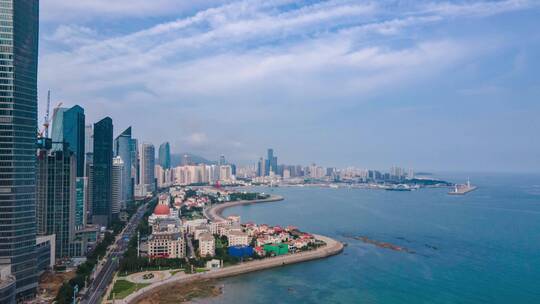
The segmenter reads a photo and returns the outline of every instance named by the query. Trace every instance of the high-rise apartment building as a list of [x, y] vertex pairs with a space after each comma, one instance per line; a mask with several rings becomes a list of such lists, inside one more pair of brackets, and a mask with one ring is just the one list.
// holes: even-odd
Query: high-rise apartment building
[[140, 184], [142, 185], [144, 194], [154, 192], [155, 179], [154, 172], [155, 168], [155, 149], [153, 145], [149, 143], [143, 143], [141, 147]]
[[88, 171], [87, 171], [92, 161], [93, 155], [93, 124], [89, 124], [85, 126], [85, 157], [84, 172], [84, 176], [89, 177]]
[[265, 163], [263, 158], [261, 157], [257, 165], [257, 176], [261, 177], [265, 175]]
[[87, 217], [86, 219], [87, 214], [88, 198], [88, 177], [77, 177], [76, 182], [76, 195], [75, 218], [75, 229], [80, 230], [84, 229], [87, 223]]
[[159, 164], [164, 170], [166, 169], [170, 169], [171, 167], [171, 157], [170, 146], [169, 142], [166, 142], [161, 144], [159, 148], [159, 152], [158, 156]]
[[75, 228], [76, 188], [76, 158], [71, 150], [69, 150], [68, 145], [64, 143], [64, 148], [59, 151], [56, 147], [53, 151], [44, 146], [38, 150], [37, 159], [37, 231], [39, 235], [55, 235], [55, 242], [56, 246], [55, 251], [57, 257], [68, 257], [70, 254], [70, 245], [74, 238]]
[[107, 117], [94, 124], [93, 133], [94, 131], [93, 148], [92, 176], [91, 180], [92, 188], [92, 223], [107, 227], [111, 223], [112, 185], [112, 170], [113, 148], [113, 126], [111, 118]]
[[124, 180], [123, 181], [124, 175], [124, 162], [120, 156], [113, 157], [112, 185], [112, 195], [111, 212], [113, 218], [118, 218], [121, 210], [124, 206], [123, 194]]
[[132, 131], [131, 127], [129, 127], [121, 133], [114, 141], [114, 146], [115, 156], [120, 158], [123, 164], [122, 171], [122, 180], [121, 197], [121, 201], [126, 203], [133, 200], [132, 172]]
[[52, 136], [53, 146], [55, 150], [61, 150], [64, 148], [63, 143], [67, 143], [69, 148], [75, 156], [77, 164], [77, 177], [81, 177], [84, 176], [85, 153], [85, 135], [86, 131], [85, 126], [85, 118], [84, 109], [77, 105], [71, 108], [56, 108], [53, 115]]
[[138, 140], [134, 138], [132, 138], [130, 142], [131, 164], [131, 170], [132, 168], [131, 176], [133, 180], [133, 187], [136, 185], [140, 184], [140, 171], [139, 169], [140, 165], [140, 161], [138, 145]]
[[1, 220], [0, 225], [0, 265], [10, 265], [12, 274], [16, 277], [16, 292], [19, 299], [35, 296], [37, 284], [35, 249], [36, 243], [36, 215], [35, 211], [36, 189], [36, 154], [37, 106], [37, 88], [39, 5], [38, 0], [0, 0], [1, 13], [0, 21], [0, 143], [3, 147], [0, 151], [0, 216]]

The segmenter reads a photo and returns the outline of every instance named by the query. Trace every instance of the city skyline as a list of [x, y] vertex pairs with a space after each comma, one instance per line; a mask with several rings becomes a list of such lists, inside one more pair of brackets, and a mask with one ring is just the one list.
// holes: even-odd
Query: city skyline
[[[145, 1], [130, 2], [130, 9], [124, 10], [124, 0], [111, 5], [102, 1], [69, 3], [49, 1], [42, 3], [42, 19], [39, 93], [42, 112], [47, 89], [52, 89], [53, 105], [60, 101], [86, 108], [88, 122], [109, 115], [121, 131], [132, 124], [141, 141], [151, 142], [156, 146], [168, 140], [173, 151], [190, 152], [214, 159], [223, 153], [233, 162], [241, 164], [252, 163], [267, 146], [273, 146], [288, 163], [314, 162], [337, 166], [351, 165], [386, 168], [396, 163], [427, 170], [480, 171], [534, 171], [540, 169], [538, 157], [540, 145], [530, 140], [540, 127], [536, 117], [540, 110], [536, 98], [540, 86], [535, 75], [539, 62], [540, 37], [527, 29], [536, 27], [540, 9], [536, 1], [455, 1], [446, 3], [416, 2], [412, 3], [340, 1], [265, 2], [261, 1], [242, 2], [206, 1], [189, 4], [163, 0], [148, 5]], [[57, 14], [59, 7], [70, 14]]]

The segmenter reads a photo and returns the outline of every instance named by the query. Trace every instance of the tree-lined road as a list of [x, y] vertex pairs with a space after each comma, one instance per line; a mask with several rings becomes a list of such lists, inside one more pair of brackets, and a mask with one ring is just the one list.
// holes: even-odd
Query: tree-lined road
[[130, 239], [136, 232], [138, 226], [149, 204], [158, 198], [154, 197], [140, 207], [127, 224], [125, 228], [111, 248], [112, 248], [105, 258], [105, 262], [90, 284], [84, 296], [81, 300], [81, 303], [86, 304], [98, 304], [106, 291], [108, 286], [111, 282], [113, 276], [119, 265], [119, 261], [123, 256], [128, 246]]

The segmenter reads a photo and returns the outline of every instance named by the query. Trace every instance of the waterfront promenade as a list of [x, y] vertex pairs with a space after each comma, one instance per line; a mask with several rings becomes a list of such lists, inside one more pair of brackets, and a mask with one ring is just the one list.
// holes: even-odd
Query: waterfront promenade
[[240, 264], [202, 273], [189, 275], [177, 274], [163, 281], [157, 282], [143, 288], [121, 300], [116, 300], [115, 303], [136, 303], [144, 298], [150, 292], [155, 291], [159, 288], [169, 288], [172, 284], [185, 283], [201, 280], [216, 279], [234, 276], [246, 273], [277, 267], [323, 258], [339, 254], [343, 249], [343, 244], [330, 238], [319, 235], [314, 235], [315, 238], [324, 241], [326, 245], [317, 249], [310, 251], [258, 260], [245, 262]]
[[[318, 259], [329, 257], [341, 253], [344, 247], [342, 243], [331, 238], [316, 234], [312, 235], [317, 239], [323, 241], [326, 245], [310, 251], [267, 258], [260, 260], [255, 260], [246, 262], [236, 265], [201, 273], [186, 275], [182, 273], [178, 273], [164, 280], [156, 282], [137, 291], [131, 294], [122, 300], [116, 300], [115, 303], [137, 303], [153, 292], [163, 288], [170, 288], [174, 285], [180, 283], [187, 283], [202, 280], [217, 279], [234, 276], [257, 271]], [[233, 206], [269, 202], [274, 202], [283, 200], [282, 196], [271, 196], [270, 198], [256, 201], [239, 201], [226, 203], [215, 205], [204, 212], [205, 216], [211, 220], [219, 220], [223, 219], [222, 214], [223, 210]]]
[[236, 201], [218, 204], [216, 204], [207, 209], [204, 210], [204, 216], [211, 221], [215, 221], [224, 220], [226, 219], [222, 216], [223, 211], [228, 208], [241, 205], [247, 205], [260, 203], [264, 203], [282, 201], [284, 198], [278, 195], [271, 195], [270, 197], [265, 199], [251, 200], [246, 200]]

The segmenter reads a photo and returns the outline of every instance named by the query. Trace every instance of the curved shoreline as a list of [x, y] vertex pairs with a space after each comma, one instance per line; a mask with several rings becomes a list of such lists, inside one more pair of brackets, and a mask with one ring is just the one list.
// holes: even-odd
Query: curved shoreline
[[[304, 252], [244, 262], [240, 264], [202, 273], [186, 275], [177, 274], [162, 281], [154, 283], [139, 290], [131, 294], [122, 300], [115, 300], [119, 303], [136, 303], [146, 297], [148, 293], [160, 288], [164, 288], [171, 287], [175, 284], [192, 282], [200, 280], [217, 279], [235, 276], [247, 273], [309, 261], [328, 257], [339, 254], [343, 251], [344, 245], [340, 242], [325, 236], [313, 234], [316, 239], [323, 241], [327, 244], [314, 250]], [[274, 195], [269, 198], [255, 201], [239, 201], [221, 204], [212, 207], [203, 213], [209, 220], [223, 220], [222, 213], [225, 209], [234, 206], [268, 202], [282, 201], [284, 198], [280, 196]]]
[[225, 209], [236, 206], [253, 204], [271, 202], [275, 202], [284, 200], [284, 197], [277, 195], [271, 195], [269, 198], [256, 200], [246, 200], [236, 201], [219, 204], [213, 206], [208, 209], [204, 210], [204, 216], [208, 218], [209, 220], [214, 221], [225, 220], [222, 214]]

